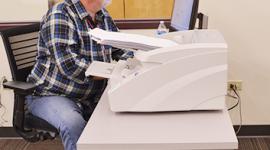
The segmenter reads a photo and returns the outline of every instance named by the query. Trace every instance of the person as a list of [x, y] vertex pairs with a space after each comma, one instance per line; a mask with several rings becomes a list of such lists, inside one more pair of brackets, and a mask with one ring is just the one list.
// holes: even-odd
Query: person
[[26, 96], [26, 104], [30, 113], [38, 117], [43, 119], [55, 127], [59, 132], [65, 150], [76, 150], [76, 144], [84, 128], [105, 88], [107, 83], [106, 79], [95, 77], [85, 77], [85, 71], [93, 61], [112, 62], [112, 47], [105, 45], [100, 45], [91, 38], [87, 32], [95, 28], [100, 28], [109, 31], [118, 31], [118, 30], [112, 18], [104, 8], [105, 0], [65, 0], [64, 2], [57, 4], [51, 8], [43, 18], [40, 27], [38, 47], [38, 53], [35, 65], [27, 79], [28, 82], [36, 84], [37, 87], [33, 95]]

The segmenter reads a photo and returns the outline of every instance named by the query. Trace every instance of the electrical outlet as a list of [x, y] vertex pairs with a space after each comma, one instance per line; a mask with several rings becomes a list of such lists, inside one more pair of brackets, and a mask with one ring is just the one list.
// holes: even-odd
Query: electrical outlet
[[228, 90], [232, 90], [232, 87], [235, 87], [236, 90], [241, 91], [242, 89], [242, 80], [229, 80], [227, 84], [227, 88]]

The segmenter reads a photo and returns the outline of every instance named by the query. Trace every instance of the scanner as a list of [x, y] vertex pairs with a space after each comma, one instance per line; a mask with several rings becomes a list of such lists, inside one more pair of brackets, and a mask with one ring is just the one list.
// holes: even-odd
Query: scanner
[[160, 37], [177, 42], [180, 45], [169, 47], [156, 49], [149, 51], [136, 51], [133, 58], [118, 61], [111, 70], [108, 85], [108, 97], [111, 110], [115, 112], [153, 112], [182, 111], [205, 110], [222, 110], [225, 106], [225, 97], [227, 93], [227, 45], [221, 33], [216, 30], [190, 30], [188, 31], [181, 31], [169, 33]]

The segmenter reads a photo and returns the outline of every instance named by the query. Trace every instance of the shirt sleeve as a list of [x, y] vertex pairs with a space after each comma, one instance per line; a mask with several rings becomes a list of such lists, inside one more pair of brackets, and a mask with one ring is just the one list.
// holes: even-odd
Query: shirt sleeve
[[75, 27], [69, 17], [62, 13], [54, 13], [48, 17], [42, 27], [40, 32], [46, 46], [49, 50], [52, 56], [55, 60], [57, 66], [60, 72], [68, 78], [77, 82], [82, 83], [87, 79], [85, 76], [85, 72], [89, 65], [89, 61], [82, 57], [79, 53], [80, 49], [78, 37]]

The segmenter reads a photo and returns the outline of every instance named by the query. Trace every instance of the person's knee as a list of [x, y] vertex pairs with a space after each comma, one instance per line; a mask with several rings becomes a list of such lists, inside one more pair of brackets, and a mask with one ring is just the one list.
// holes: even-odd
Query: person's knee
[[66, 112], [66, 114], [61, 114], [66, 117], [62, 118], [61, 116], [61, 121], [62, 119], [60, 126], [59, 125], [60, 135], [61, 133], [65, 134], [69, 134], [68, 135], [74, 142], [78, 142], [77, 141], [81, 134], [86, 124], [86, 122], [81, 115], [77, 112], [73, 111], [74, 112]]
[[32, 114], [45, 120], [58, 129], [60, 134], [68, 136], [72, 141], [76, 141], [79, 137], [86, 124], [86, 122], [83, 117], [82, 112], [78, 106], [75, 102], [64, 97], [56, 96], [50, 96], [48, 97], [41, 97], [34, 100], [31, 104], [30, 111]]

